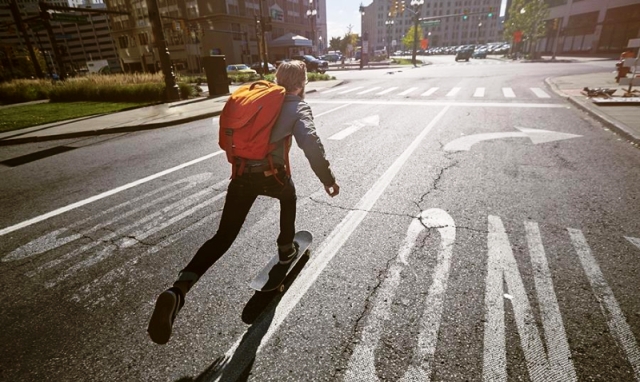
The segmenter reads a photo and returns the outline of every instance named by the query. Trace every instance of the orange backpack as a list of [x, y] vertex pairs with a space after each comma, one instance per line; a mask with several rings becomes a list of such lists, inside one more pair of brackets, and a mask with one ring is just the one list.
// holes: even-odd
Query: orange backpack
[[[219, 145], [226, 152], [228, 161], [232, 164], [232, 179], [237, 175], [243, 173], [247, 160], [259, 160], [268, 159], [271, 170], [275, 170], [270, 153], [275, 149], [276, 145], [270, 142], [271, 131], [279, 115], [286, 93], [285, 88], [266, 81], [257, 81], [243, 86], [234, 91], [226, 103], [220, 116]], [[285, 161], [288, 161], [287, 145], [285, 145]], [[287, 162], [286, 169], [289, 173], [289, 167]]]

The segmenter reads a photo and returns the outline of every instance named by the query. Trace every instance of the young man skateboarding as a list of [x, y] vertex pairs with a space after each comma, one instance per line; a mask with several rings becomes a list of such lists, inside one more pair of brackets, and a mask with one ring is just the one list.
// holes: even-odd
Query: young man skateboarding
[[242, 166], [243, 172], [233, 177], [229, 185], [223, 210], [217, 233], [201, 247], [183, 270], [179, 272], [178, 278], [171, 287], [159, 295], [149, 323], [148, 332], [152, 340], [160, 345], [169, 342], [175, 317], [184, 304], [186, 294], [198, 280], [231, 246], [238, 234], [253, 203], [259, 195], [277, 198], [280, 202], [280, 233], [277, 239], [278, 255], [282, 264], [286, 264], [297, 258], [297, 249], [294, 243], [296, 208], [296, 197], [295, 186], [285, 167], [289, 144], [292, 134], [298, 145], [304, 152], [315, 174], [323, 184], [328, 195], [333, 197], [339, 194], [339, 187], [327, 161], [322, 143], [317, 135], [310, 106], [303, 99], [307, 81], [306, 66], [302, 61], [282, 62], [275, 73], [277, 84], [285, 88], [286, 94], [280, 113], [271, 133], [270, 142], [276, 143], [276, 149], [271, 152], [272, 164], [262, 161], [248, 161]]

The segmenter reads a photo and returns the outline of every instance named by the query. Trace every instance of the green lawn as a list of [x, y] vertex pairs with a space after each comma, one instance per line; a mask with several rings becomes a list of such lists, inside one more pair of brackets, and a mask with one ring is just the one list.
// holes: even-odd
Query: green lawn
[[72, 102], [68, 103], [44, 103], [20, 106], [8, 107], [0, 109], [0, 132], [5, 132], [65, 120], [88, 116], [98, 114], [110, 113], [132, 108], [144, 106], [149, 103], [132, 103], [90, 102]]

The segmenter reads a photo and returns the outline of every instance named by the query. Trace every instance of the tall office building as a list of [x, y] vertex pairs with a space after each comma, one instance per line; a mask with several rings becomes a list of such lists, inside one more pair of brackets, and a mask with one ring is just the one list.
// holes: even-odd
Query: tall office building
[[[61, 11], [66, 13], [86, 16], [86, 22], [79, 23], [50, 20], [54, 35], [60, 48], [65, 72], [70, 74], [85, 70], [87, 61], [96, 60], [107, 60], [116, 64], [118, 59], [115, 45], [111, 37], [111, 30], [106, 16], [101, 14], [82, 12], [82, 9], [105, 9], [105, 5], [102, 0], [48, 0], [47, 4], [52, 5], [77, 8], [77, 11]], [[40, 11], [37, 0], [20, 0], [16, 2], [22, 19], [26, 21], [26, 30], [33, 47], [43, 54], [47, 67], [42, 70], [47, 73], [58, 73], [57, 62], [53, 56], [51, 43], [41, 21], [37, 17]], [[3, 67], [12, 68], [5, 61], [16, 55], [27, 55], [27, 48], [23, 37], [15, 26], [13, 16], [8, 7], [0, 7], [0, 25], [5, 25], [0, 30], [1, 45], [4, 52]], [[0, 0], [0, 5], [8, 6], [10, 0]]]

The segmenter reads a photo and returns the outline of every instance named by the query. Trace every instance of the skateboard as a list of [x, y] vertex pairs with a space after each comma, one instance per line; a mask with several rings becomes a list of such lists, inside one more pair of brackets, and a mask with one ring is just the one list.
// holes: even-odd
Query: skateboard
[[293, 241], [298, 245], [298, 252], [296, 257], [288, 264], [280, 264], [278, 255], [276, 254], [260, 272], [255, 277], [250, 283], [250, 287], [256, 291], [265, 292], [276, 290], [283, 292], [285, 288], [284, 282], [287, 276], [303, 256], [309, 256], [309, 247], [312, 242], [312, 233], [303, 230], [296, 233]]

